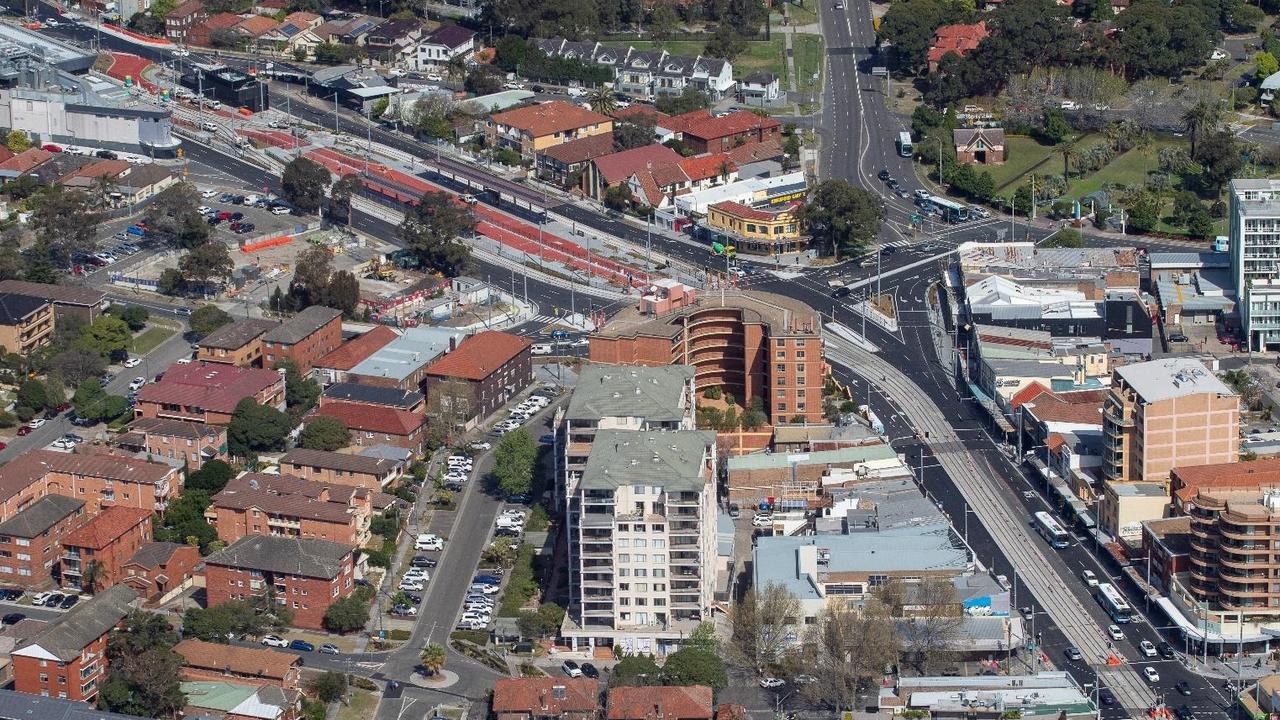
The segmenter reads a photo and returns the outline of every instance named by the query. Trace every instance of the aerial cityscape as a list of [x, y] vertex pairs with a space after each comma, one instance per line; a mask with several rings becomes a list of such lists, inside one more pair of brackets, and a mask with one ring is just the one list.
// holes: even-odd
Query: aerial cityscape
[[308, 0], [13, 0], [0, 4], [0, 720], [1067, 720], [1280, 720], [1280, 542], [1280, 2], [1271, 0]]

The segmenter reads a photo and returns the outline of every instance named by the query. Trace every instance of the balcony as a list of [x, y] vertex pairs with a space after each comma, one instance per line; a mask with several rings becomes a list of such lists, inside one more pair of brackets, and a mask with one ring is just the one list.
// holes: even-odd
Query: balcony
[[1103, 415], [1105, 420], [1119, 427], [1134, 427], [1134, 421], [1132, 413], [1126, 413], [1118, 412], [1112, 403], [1107, 402], [1103, 408]]
[[301, 527], [301, 520], [279, 517], [268, 517], [267, 522], [268, 526], [300, 531]]

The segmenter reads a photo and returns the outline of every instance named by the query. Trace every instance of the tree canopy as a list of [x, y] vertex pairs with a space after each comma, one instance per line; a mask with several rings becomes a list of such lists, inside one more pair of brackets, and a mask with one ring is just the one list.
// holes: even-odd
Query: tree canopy
[[450, 276], [458, 275], [469, 263], [470, 250], [463, 238], [473, 235], [476, 222], [469, 209], [445, 193], [429, 192], [423, 195], [417, 205], [406, 212], [402, 223], [399, 227], [399, 237], [418, 257], [424, 266], [432, 268]]
[[148, 206], [144, 218], [149, 231], [164, 237], [171, 246], [181, 249], [189, 249], [204, 244], [211, 236], [211, 229], [203, 215], [197, 210], [202, 203], [197, 189], [194, 184], [183, 182], [169, 187], [157, 194]]
[[228, 443], [231, 454], [238, 457], [247, 457], [258, 452], [280, 450], [284, 449], [285, 439], [294, 426], [287, 413], [260, 404], [251, 397], [245, 397], [238, 403], [228, 426]]
[[190, 316], [189, 321], [192, 332], [199, 336], [205, 336], [223, 326], [231, 323], [233, 319], [227, 312], [214, 305], [204, 305], [194, 310]]
[[298, 443], [300, 447], [317, 450], [336, 451], [351, 444], [350, 432], [346, 425], [339, 419], [326, 416], [316, 416], [307, 422], [301, 432]]
[[831, 252], [860, 253], [870, 244], [879, 231], [884, 212], [878, 198], [867, 190], [854, 186], [843, 180], [828, 180], [817, 185], [801, 212], [804, 223], [816, 241], [825, 243]]
[[325, 197], [325, 190], [330, 186], [330, 172], [319, 164], [305, 157], [297, 157], [286, 165], [281, 177], [282, 196], [293, 205], [304, 212], [313, 213], [321, 207]]
[[107, 647], [108, 673], [98, 695], [98, 708], [105, 711], [156, 718], [177, 716], [187, 702], [180, 688], [183, 658], [171, 650], [178, 641], [178, 636], [164, 616], [142, 611], [133, 611], [125, 618], [123, 626], [110, 634]]
[[524, 428], [520, 428], [503, 436], [494, 453], [494, 475], [502, 492], [506, 494], [522, 494], [530, 492], [532, 485], [534, 466], [537, 456], [537, 445], [529, 432]]

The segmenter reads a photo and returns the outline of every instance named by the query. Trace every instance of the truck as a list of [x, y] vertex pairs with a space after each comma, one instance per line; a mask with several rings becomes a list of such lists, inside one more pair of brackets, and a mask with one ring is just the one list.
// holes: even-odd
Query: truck
[[1229, 252], [1229, 237], [1220, 235], [1215, 238], [1212, 247], [1213, 252]]

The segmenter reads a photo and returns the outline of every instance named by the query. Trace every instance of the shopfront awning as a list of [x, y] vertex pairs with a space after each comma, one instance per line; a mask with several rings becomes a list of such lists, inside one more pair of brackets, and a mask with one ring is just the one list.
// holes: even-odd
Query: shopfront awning
[[967, 381], [967, 385], [974, 398], [978, 401], [991, 417], [993, 421], [1000, 430], [1006, 434], [1014, 432], [1014, 428], [1008, 421], [1000, 410], [998, 405], [993, 398], [975, 384]]
[[1201, 628], [1180, 613], [1169, 598], [1164, 596], [1156, 598], [1156, 603], [1185, 636], [1199, 642], [1207, 641], [1215, 644], [1249, 642], [1262, 642], [1269, 639], [1266, 635], [1248, 636], [1231, 635], [1227, 636], [1217, 632], [1209, 632]]

